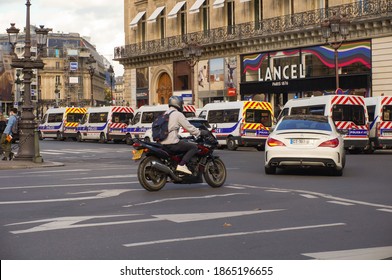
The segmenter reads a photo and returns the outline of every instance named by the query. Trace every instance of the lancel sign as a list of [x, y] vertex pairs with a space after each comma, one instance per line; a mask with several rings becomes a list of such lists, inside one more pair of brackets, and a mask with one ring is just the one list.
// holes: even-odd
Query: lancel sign
[[264, 82], [272, 82], [272, 86], [277, 86], [288, 85], [288, 80], [305, 78], [305, 70], [303, 64], [298, 65], [294, 64], [295, 65], [278, 66], [270, 67], [266, 68], [265, 72], [263, 74], [262, 69], [258, 68], [259, 81]]

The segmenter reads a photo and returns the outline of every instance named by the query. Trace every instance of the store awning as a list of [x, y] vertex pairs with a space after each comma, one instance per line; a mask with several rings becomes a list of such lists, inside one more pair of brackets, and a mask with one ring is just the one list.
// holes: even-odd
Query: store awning
[[189, 11], [190, 14], [194, 13], [198, 13], [201, 6], [205, 1], [206, 0], [196, 0], [196, 1], [192, 6]]
[[147, 21], [150, 22], [155, 22], [157, 17], [160, 15], [163, 10], [164, 10], [165, 6], [163, 6], [156, 8], [156, 9], [151, 15], [148, 19]]
[[144, 11], [140, 12], [133, 18], [133, 19], [130, 24], [130, 27], [136, 27], [141, 18], [143, 17], [146, 12]]
[[187, 2], [185, 1], [180, 1], [182, 2], [178, 2], [169, 13], [167, 16], [169, 18], [176, 18], [179, 11], [184, 5]]
[[224, 7], [225, 0], [215, 0], [213, 4], [213, 8], [220, 8]]

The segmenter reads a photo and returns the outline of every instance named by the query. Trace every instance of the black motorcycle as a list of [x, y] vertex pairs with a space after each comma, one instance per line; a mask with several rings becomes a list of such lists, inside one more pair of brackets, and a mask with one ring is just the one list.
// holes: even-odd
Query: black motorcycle
[[149, 191], [158, 191], [164, 187], [168, 181], [178, 184], [185, 184], [202, 183], [204, 178], [207, 184], [214, 188], [221, 187], [225, 182], [227, 173], [226, 168], [222, 160], [217, 156], [213, 155], [214, 150], [218, 145], [218, 141], [210, 131], [209, 135], [196, 138], [192, 136], [185, 140], [195, 142], [198, 147], [198, 153], [186, 164], [192, 173], [191, 175], [186, 174], [176, 171], [176, 167], [181, 160], [183, 154], [173, 154], [161, 144], [152, 142], [147, 142], [136, 139], [133, 145], [134, 149], [133, 160], [141, 160], [138, 169], [138, 179], [143, 188]]

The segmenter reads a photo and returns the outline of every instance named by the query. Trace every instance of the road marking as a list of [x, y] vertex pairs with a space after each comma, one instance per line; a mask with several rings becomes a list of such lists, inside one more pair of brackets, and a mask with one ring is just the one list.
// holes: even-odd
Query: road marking
[[25, 222], [15, 223], [4, 225], [6, 226], [10, 226], [30, 224], [45, 223], [28, 229], [12, 231], [10, 231], [11, 233], [16, 234], [46, 231], [64, 229], [91, 227], [137, 223], [147, 222], [166, 221], [178, 223], [199, 221], [233, 217], [247, 215], [258, 214], [285, 210], [283, 209], [270, 209], [272, 210], [252, 211], [219, 212], [215, 213], [201, 213], [179, 214], [157, 215], [152, 215], [153, 218], [131, 220], [127, 220], [97, 223], [82, 223], [88, 220], [95, 219], [93, 220], [112, 218], [135, 216], [140, 216], [140, 214], [104, 215], [106, 216], [77, 216], [63, 217], [44, 219]]
[[392, 210], [392, 205], [386, 205], [367, 202], [348, 199], [337, 197], [327, 194], [303, 190], [287, 189], [280, 189], [268, 187], [264, 187], [248, 185], [237, 184], [233, 184], [233, 185], [238, 186], [242, 186], [247, 188], [251, 188], [264, 189], [265, 191], [274, 190], [278, 190], [296, 193], [303, 194], [308, 194], [313, 195], [318, 197], [322, 197], [327, 199], [331, 199], [344, 202], [367, 206], [384, 208]]
[[99, 199], [118, 196], [119, 195], [126, 192], [132, 191], [134, 190], [128, 189], [117, 189], [113, 190], [100, 190], [87, 192], [73, 193], [76, 194], [94, 193], [98, 193], [97, 195], [93, 196], [82, 197], [70, 198], [48, 199], [44, 200], [33, 200], [11, 201], [6, 201], [0, 202], [0, 205], [19, 204], [24, 204], [41, 203], [58, 202], [71, 201], [88, 200], [95, 199]]
[[355, 204], [339, 201], [327, 201], [328, 203], [339, 204], [337, 205], [351, 206], [355, 205]]
[[258, 214], [271, 212], [282, 211], [287, 209], [272, 209], [270, 210], [259, 210], [247, 211], [225, 212], [204, 213], [184, 214], [178, 214], [156, 215], [151, 215], [154, 217], [160, 218], [162, 219], [167, 220], [178, 223], [198, 221], [214, 219], [233, 217], [248, 215]]
[[169, 239], [158, 240], [152, 241], [142, 242], [123, 244], [123, 246], [128, 247], [132, 247], [152, 245], [167, 243], [187, 241], [201, 240], [205, 239], [220, 238], [240, 236], [258, 234], [268, 233], [281, 232], [299, 230], [313, 229], [320, 228], [340, 226], [347, 225], [344, 223], [334, 223], [330, 224], [326, 224], [314, 225], [283, 228], [281, 228], [246, 232], [242, 232], [222, 234], [210, 235], [199, 236], [179, 238]]
[[392, 213], [392, 209], [376, 209], [379, 211], [388, 212]]
[[282, 193], [286, 193], [291, 192], [289, 190], [277, 189], [269, 189], [265, 191], [269, 192], [273, 192]]
[[133, 178], [138, 176], [135, 174], [130, 174], [128, 175], [114, 175], [104, 176], [90, 177], [72, 178], [64, 179], [67, 180], [82, 180], [99, 179], [110, 179], [127, 178]]
[[23, 174], [33, 174], [50, 173], [58, 173], [75, 172], [88, 172], [93, 170], [91, 169], [72, 169], [68, 170], [45, 170], [39, 171], [23, 172]]
[[380, 260], [390, 258], [392, 257], [392, 246], [388, 246], [384, 247], [380, 247], [368, 248], [348, 250], [334, 251], [330, 251], [314, 253], [306, 253], [302, 255], [321, 260]]
[[313, 199], [318, 198], [318, 197], [313, 195], [307, 194], [299, 194], [302, 196], [306, 198]]
[[57, 155], [60, 155], [64, 153], [54, 152], [40, 151], [40, 154]]
[[246, 189], [244, 187], [234, 186], [224, 186], [224, 188], [233, 189]]
[[112, 185], [118, 185], [139, 184], [139, 182], [137, 181], [129, 181], [125, 182], [116, 182], [88, 183], [83, 183], [67, 184], [49, 185], [29, 186], [16, 186], [4, 187], [0, 187], [0, 190], [17, 189], [29, 189], [44, 188], [48, 188], [67, 187], [72, 187], [91, 186], [100, 186], [105, 185], [103, 186]]

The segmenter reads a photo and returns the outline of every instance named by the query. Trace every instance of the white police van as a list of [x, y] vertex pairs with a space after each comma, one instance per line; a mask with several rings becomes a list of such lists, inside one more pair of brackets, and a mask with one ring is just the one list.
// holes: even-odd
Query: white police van
[[87, 112], [82, 121], [77, 127], [77, 141], [92, 140], [97, 140], [102, 143], [105, 143], [112, 140], [116, 142], [124, 141], [126, 132], [126, 128], [130, 121], [133, 117], [134, 111], [132, 107], [124, 106], [107, 106], [103, 107], [92, 107], [88, 108]]
[[266, 140], [273, 122], [273, 110], [271, 104], [268, 102], [256, 101], [237, 101], [233, 102], [207, 103], [200, 112], [199, 117], [204, 118], [208, 121], [210, 125], [214, 127], [214, 131], [219, 144], [225, 146], [230, 150], [235, 150], [240, 146], [250, 146], [254, 147], [258, 150], [264, 150]]
[[[131, 144], [133, 139], [137, 138], [146, 140], [151, 141], [150, 135], [147, 140], [145, 135], [148, 130], [151, 130], [152, 122], [160, 115], [167, 111], [169, 107], [168, 107], [167, 103], [163, 105], [144, 105], [140, 107], [140, 108], [136, 110], [135, 115], [130, 124], [126, 129], [126, 140], [127, 144]], [[186, 117], [195, 117], [196, 109], [194, 105], [183, 105], [183, 112]]]

